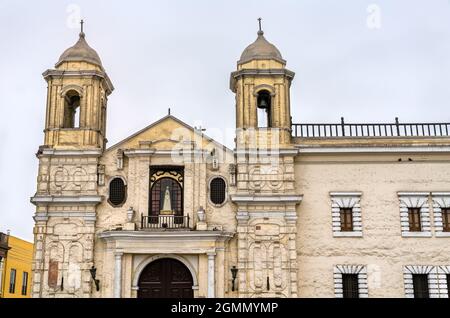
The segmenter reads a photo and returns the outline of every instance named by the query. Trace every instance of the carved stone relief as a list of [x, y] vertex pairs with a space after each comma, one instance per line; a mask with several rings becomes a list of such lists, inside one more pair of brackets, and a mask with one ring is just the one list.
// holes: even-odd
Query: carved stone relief
[[279, 242], [263, 241], [256, 241], [249, 244], [249, 263], [250, 277], [249, 284], [250, 292], [261, 294], [268, 293], [272, 294], [277, 292], [288, 296], [286, 290], [287, 284], [286, 284], [289, 273], [289, 266], [286, 266], [287, 262], [287, 247]]
[[259, 166], [254, 166], [250, 167], [248, 174], [249, 175], [248, 180], [249, 180], [248, 185], [249, 189], [254, 190], [278, 190], [282, 188], [283, 184], [283, 171], [282, 167], [278, 166], [261, 165]]
[[[90, 181], [89, 174], [86, 169], [87, 167], [72, 165], [74, 166], [59, 166], [54, 170], [51, 185], [51, 190], [57, 193], [64, 191], [78, 191], [86, 190]], [[93, 180], [96, 180], [95, 175]]]

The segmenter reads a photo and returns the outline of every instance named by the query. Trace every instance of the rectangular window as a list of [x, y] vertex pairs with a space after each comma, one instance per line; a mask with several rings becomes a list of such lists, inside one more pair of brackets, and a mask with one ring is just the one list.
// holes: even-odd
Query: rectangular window
[[428, 274], [413, 274], [413, 282], [414, 294], [414, 298], [429, 298], [428, 278]]
[[359, 297], [358, 274], [342, 274], [343, 294], [343, 298], [359, 298]]
[[421, 230], [421, 223], [420, 208], [408, 208], [409, 226], [409, 231], [414, 232], [420, 232]]
[[353, 231], [353, 220], [352, 209], [350, 208], [341, 208], [340, 211], [341, 231], [345, 232], [352, 231]]
[[443, 230], [445, 232], [450, 232], [450, 208], [444, 208], [440, 211], [442, 212], [442, 216]]
[[25, 296], [26, 296], [27, 292], [28, 280], [28, 274], [27, 272], [23, 272], [22, 287], [21, 294]]
[[10, 275], [10, 279], [9, 292], [10, 294], [14, 294], [15, 292], [15, 287], [16, 275], [16, 271], [15, 269], [11, 269]]

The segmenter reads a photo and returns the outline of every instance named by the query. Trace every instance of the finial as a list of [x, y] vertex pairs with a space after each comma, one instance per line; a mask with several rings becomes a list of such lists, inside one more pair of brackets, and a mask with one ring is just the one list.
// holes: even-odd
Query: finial
[[81, 18], [80, 25], [81, 28], [80, 37], [84, 37], [85, 35], [84, 31], [83, 30], [84, 20], [82, 19]]
[[171, 115], [171, 108], [169, 106], [168, 111], [168, 115]]
[[258, 35], [263, 35], [264, 33], [262, 30], [262, 26], [261, 22], [262, 20], [263, 19], [259, 18], [257, 19], [259, 24], [259, 28]]

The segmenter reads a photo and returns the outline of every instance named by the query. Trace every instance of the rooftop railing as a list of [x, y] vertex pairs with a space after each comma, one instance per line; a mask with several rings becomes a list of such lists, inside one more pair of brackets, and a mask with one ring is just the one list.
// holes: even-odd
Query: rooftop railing
[[368, 137], [450, 137], [450, 123], [400, 123], [397, 117], [394, 123], [345, 123], [343, 116], [340, 124], [292, 124], [292, 133], [294, 137], [318, 138], [341, 137], [347, 138]]

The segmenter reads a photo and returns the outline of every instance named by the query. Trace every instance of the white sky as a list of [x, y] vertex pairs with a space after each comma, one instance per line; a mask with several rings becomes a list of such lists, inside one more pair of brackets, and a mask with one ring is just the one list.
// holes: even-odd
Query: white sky
[[[213, 138], [213, 130], [234, 128], [234, 95], [229, 89], [229, 76], [245, 47], [256, 39], [257, 19], [261, 15], [266, 38], [277, 46], [288, 63], [287, 67], [297, 73], [291, 90], [293, 122], [338, 122], [341, 116], [352, 122], [392, 122], [397, 115], [402, 122], [450, 121], [450, 0], [424, 0], [346, 1], [318, 0], [266, 1], [261, 0], [119, 1], [46, 1], [0, 0], [0, 178], [0, 231], [10, 230], [13, 235], [32, 240], [34, 206], [28, 200], [35, 192], [38, 160], [34, 155], [43, 139], [46, 93], [46, 84], [41, 75], [43, 71], [54, 66], [62, 52], [77, 41], [79, 26], [73, 23], [79, 8], [85, 21], [86, 40], [99, 54], [115, 88], [108, 105], [108, 137], [110, 146], [165, 115], [168, 107], [172, 107], [172, 114], [192, 125], [202, 124]], [[381, 13], [380, 28], [367, 27], [369, 4], [376, 4]], [[225, 143], [232, 147], [232, 138], [228, 137]]]

